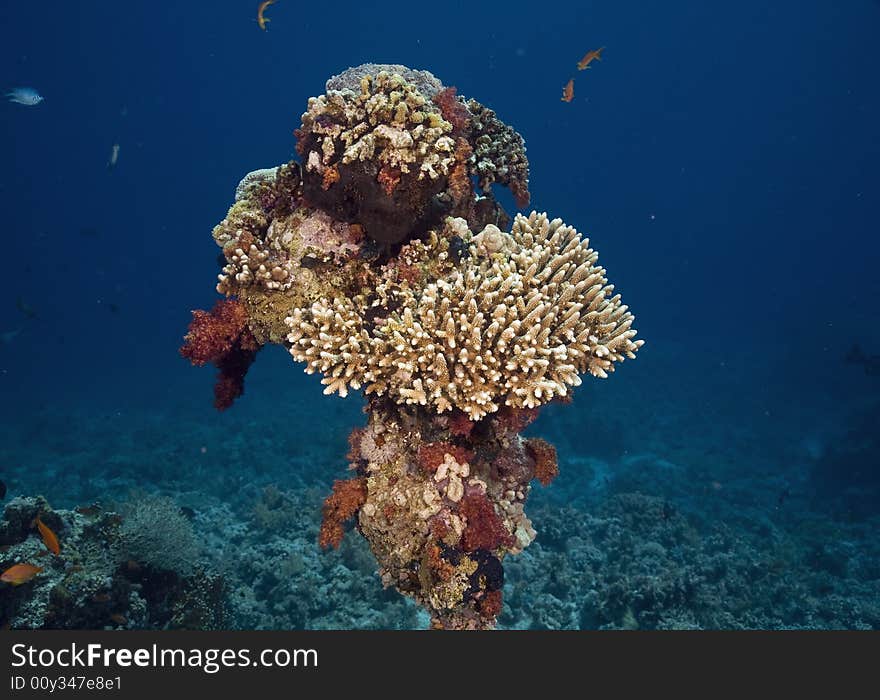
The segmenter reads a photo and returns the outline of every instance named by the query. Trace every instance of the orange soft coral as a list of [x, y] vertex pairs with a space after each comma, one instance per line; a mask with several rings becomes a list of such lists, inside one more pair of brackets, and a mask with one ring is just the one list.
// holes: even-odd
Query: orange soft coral
[[526, 449], [535, 461], [535, 476], [543, 486], [549, 485], [558, 474], [558, 464], [556, 448], [545, 440], [538, 438], [532, 438], [526, 441]]
[[321, 547], [326, 548], [331, 547], [338, 548], [344, 535], [344, 523], [356, 513], [367, 500], [367, 483], [366, 478], [358, 477], [346, 480], [338, 480], [334, 482], [332, 493], [326, 498], [322, 510], [323, 517], [318, 540]]
[[493, 591], [487, 591], [480, 600], [477, 605], [480, 614], [485, 618], [493, 621], [502, 610], [503, 596], [501, 589]]
[[322, 179], [322, 189], [325, 190], [329, 189], [332, 185], [339, 181], [340, 177], [339, 170], [334, 166], [325, 168]]
[[456, 571], [454, 566], [442, 556], [441, 546], [435, 543], [429, 543], [426, 549], [426, 564], [431, 575], [437, 580], [445, 582], [451, 581]]
[[383, 166], [377, 175], [377, 179], [386, 195], [390, 197], [393, 193], [395, 189], [400, 182], [402, 174], [400, 168], [388, 166]]

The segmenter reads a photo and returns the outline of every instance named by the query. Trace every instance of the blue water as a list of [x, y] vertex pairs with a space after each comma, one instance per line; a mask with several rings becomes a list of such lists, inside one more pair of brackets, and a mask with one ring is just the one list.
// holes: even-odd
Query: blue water
[[[36, 106], [0, 103], [0, 196], [3, 282], [0, 303], [0, 476], [12, 496], [42, 494], [57, 508], [125, 496], [134, 489], [161, 492], [196, 510], [195, 532], [217, 564], [243, 555], [230, 527], [249, 520], [265, 486], [273, 484], [313, 505], [300, 522], [265, 538], [297, 538], [308, 563], [326, 557], [353, 572], [333, 611], [268, 607], [286, 593], [256, 586], [252, 611], [238, 626], [420, 626], [424, 621], [393, 592], [383, 592], [359, 540], [348, 554], [311, 552], [315, 516], [333, 478], [344, 475], [345, 434], [362, 420], [358, 398], [326, 398], [279, 347], [265, 350], [248, 375], [246, 393], [231, 410], [218, 415], [211, 406], [213, 370], [192, 368], [176, 353], [193, 309], [212, 306], [217, 268], [211, 229], [225, 214], [241, 175], [291, 159], [300, 115], [328, 77], [362, 61], [393, 62], [427, 70], [488, 106], [526, 138], [533, 206], [588, 233], [648, 344], [607, 381], [587, 380], [571, 406], [551, 407], [530, 430], [560, 447], [561, 477], [529, 501], [539, 540], [508, 567], [510, 580], [523, 582], [508, 599], [501, 626], [561, 626], [880, 627], [880, 473], [880, 376], [870, 366], [844, 362], [853, 343], [869, 356], [880, 354], [878, 204], [880, 196], [879, 2], [698, 2], [403, 3], [314, 5], [282, 0], [267, 9], [268, 31], [255, 24], [256, 3], [49, 2], [0, 5], [0, 87], [32, 86], [46, 99]], [[694, 582], [699, 594], [635, 601], [632, 593], [659, 569]], [[628, 523], [625, 513], [663, 502], [687, 525]], [[305, 598], [322, 580], [307, 566], [287, 584]], [[577, 74], [576, 60], [597, 46], [606, 46], [601, 63]], [[575, 76], [574, 101], [560, 102], [561, 87]], [[234, 586], [250, 587], [261, 573], [235, 578]], [[120, 144], [116, 168], [107, 168], [113, 144]], [[768, 576], [750, 580], [744, 560]], [[607, 534], [612, 521], [630, 536]], [[554, 584], [547, 562], [561, 572]]]

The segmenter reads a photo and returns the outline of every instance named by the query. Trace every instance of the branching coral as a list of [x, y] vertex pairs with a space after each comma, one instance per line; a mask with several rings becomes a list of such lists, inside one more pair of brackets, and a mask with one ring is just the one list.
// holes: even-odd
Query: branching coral
[[589, 241], [559, 220], [534, 213], [528, 218], [518, 214], [509, 235], [494, 229], [473, 236], [460, 219], [446, 224], [476, 243], [458, 267], [418, 289], [383, 282], [377, 288], [378, 296], [391, 311], [380, 324], [366, 322], [364, 301], [350, 298], [321, 299], [306, 309], [296, 309], [288, 319], [290, 351], [295, 360], [307, 363], [307, 371], [325, 373], [326, 394], [365, 386], [367, 393], [389, 394], [396, 402], [430, 406], [440, 413], [457, 407], [475, 421], [505, 405], [531, 408], [568, 393], [568, 388], [581, 384], [579, 372], [605, 378], [623, 358], [632, 358], [643, 342], [633, 340], [632, 315], [608, 282]]
[[[326, 394], [365, 390], [369, 423], [351, 434], [349, 461], [357, 476], [336, 482], [324, 505], [320, 545], [337, 546], [351, 517], [375, 554], [383, 583], [413, 597], [431, 612], [433, 627], [471, 629], [491, 627], [502, 608], [503, 559], [527, 547], [536, 534], [523, 509], [534, 479], [548, 485], [558, 470], [555, 451], [547, 442], [519, 435], [549, 400], [566, 399], [585, 373], [604, 378], [640, 348], [631, 314], [614, 290], [587, 239], [560, 220], [536, 212], [511, 219], [491, 195], [493, 182], [509, 186], [521, 208], [528, 204], [528, 166], [522, 137], [476, 101], [463, 99], [428, 72], [367, 63], [328, 80], [326, 94], [311, 99], [296, 134], [302, 166], [293, 163], [248, 175], [236, 191], [236, 201], [213, 235], [225, 255], [217, 291], [237, 300], [220, 302], [213, 313], [196, 312], [183, 353], [196, 363], [214, 362], [221, 370], [216, 403], [225, 407], [241, 390], [240, 378], [261, 343], [280, 343], [311, 373], [322, 373]], [[483, 194], [477, 197], [471, 180], [476, 179]]]
[[368, 161], [378, 164], [379, 170], [392, 169], [404, 174], [414, 170], [419, 180], [427, 177], [434, 179], [445, 173], [451, 161], [450, 156], [453, 144], [449, 134], [453, 128], [415, 87], [399, 75], [382, 71], [374, 76], [366, 75], [361, 79], [359, 93], [343, 90], [309, 100], [309, 109], [303, 116], [302, 133], [314, 140], [315, 149], [305, 154], [307, 171], [317, 171], [322, 174], [325, 168], [336, 168], [358, 161]]

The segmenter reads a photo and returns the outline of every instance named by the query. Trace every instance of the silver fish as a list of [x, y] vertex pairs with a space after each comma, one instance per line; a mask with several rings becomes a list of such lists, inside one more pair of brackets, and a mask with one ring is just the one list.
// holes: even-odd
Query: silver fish
[[118, 161], [120, 146], [118, 143], [114, 143], [111, 150], [111, 154], [109, 159], [107, 163], [107, 168], [111, 170], [114, 169]]
[[13, 88], [4, 95], [8, 98], [8, 101], [28, 106], [35, 106], [45, 99], [40, 95], [36, 89], [28, 87]]

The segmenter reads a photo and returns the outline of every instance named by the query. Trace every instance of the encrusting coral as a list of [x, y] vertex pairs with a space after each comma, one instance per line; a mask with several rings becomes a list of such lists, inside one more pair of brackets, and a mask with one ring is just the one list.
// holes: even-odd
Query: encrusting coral
[[472, 99], [467, 101], [467, 108], [472, 117], [471, 123], [473, 146], [472, 170], [478, 179], [481, 189], [486, 193], [494, 182], [509, 186], [515, 198], [518, 207], [523, 208], [528, 206], [530, 199], [528, 187], [528, 161], [525, 155], [526, 148], [523, 138], [513, 129], [498, 119], [494, 111]]
[[239, 377], [261, 344], [282, 343], [309, 373], [322, 373], [326, 394], [364, 390], [369, 424], [351, 434], [349, 460], [354, 477], [336, 482], [324, 505], [320, 545], [338, 547], [351, 517], [377, 557], [383, 583], [415, 598], [431, 612], [434, 627], [471, 629], [491, 627], [502, 608], [503, 558], [528, 546], [536, 534], [523, 509], [533, 478], [547, 485], [557, 473], [555, 449], [546, 442], [519, 435], [550, 400], [567, 400], [584, 373], [604, 378], [639, 349], [632, 315], [615, 292], [587, 239], [560, 220], [535, 212], [510, 218], [493, 196], [492, 183], [509, 186], [519, 207], [529, 202], [524, 139], [486, 107], [460, 96], [429, 73], [392, 65], [365, 64], [329, 79], [326, 94], [311, 99], [296, 135], [301, 162], [253, 172], [237, 187], [235, 203], [213, 234], [225, 257], [216, 290], [235, 299], [219, 303], [213, 313], [196, 312], [182, 353], [196, 364], [216, 363], [223, 377]]

